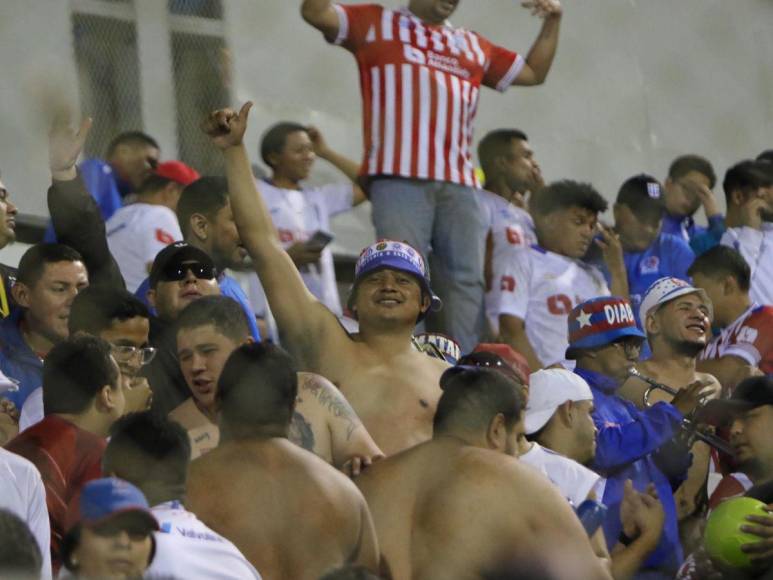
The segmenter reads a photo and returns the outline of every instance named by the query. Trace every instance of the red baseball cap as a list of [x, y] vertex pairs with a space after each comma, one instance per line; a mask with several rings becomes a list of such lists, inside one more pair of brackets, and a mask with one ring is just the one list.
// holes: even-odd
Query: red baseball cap
[[171, 180], [184, 186], [186, 186], [200, 178], [200, 174], [193, 168], [180, 161], [171, 160], [160, 163], [157, 167], [156, 174], [160, 176]]

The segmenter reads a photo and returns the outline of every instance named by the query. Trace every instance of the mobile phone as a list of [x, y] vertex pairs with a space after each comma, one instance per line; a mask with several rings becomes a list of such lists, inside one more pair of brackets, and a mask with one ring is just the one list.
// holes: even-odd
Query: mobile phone
[[324, 249], [329, 243], [333, 241], [334, 237], [333, 235], [327, 232], [321, 230], [317, 230], [304, 244], [309, 248], [313, 250], [320, 251]]
[[588, 536], [592, 536], [599, 528], [603, 524], [608, 508], [599, 502], [591, 500], [584, 500], [576, 510], [576, 513]]

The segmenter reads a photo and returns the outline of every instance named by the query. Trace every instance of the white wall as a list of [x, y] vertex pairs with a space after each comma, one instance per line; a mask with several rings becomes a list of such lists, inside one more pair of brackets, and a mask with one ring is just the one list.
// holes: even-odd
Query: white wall
[[[504, 95], [484, 90], [477, 122], [477, 136], [495, 127], [518, 126], [527, 132], [548, 180], [566, 177], [590, 180], [611, 200], [623, 179], [642, 170], [663, 178], [671, 157], [686, 152], [702, 153], [712, 160], [720, 176], [730, 164], [773, 145], [773, 0], [564, 0], [565, 14], [558, 56], [547, 83], [543, 87], [515, 89]], [[360, 102], [355, 62], [345, 50], [327, 45], [299, 16], [300, 0], [226, 0], [226, 29], [234, 61], [234, 98], [256, 100], [249, 143], [256, 160], [259, 134], [269, 124], [283, 118], [318, 124], [333, 145], [357, 158], [361, 151]], [[43, 131], [34, 124], [36, 76], [48, 69], [64, 75], [63, 92], [72, 94], [74, 68], [69, 60], [69, 20], [65, 0], [0, 0], [0, 8], [0, 136], [0, 169], [22, 210], [39, 213], [46, 210], [42, 194], [46, 179]], [[499, 43], [526, 53], [540, 26], [516, 0], [463, 0], [453, 22], [478, 31]], [[372, 236], [365, 209], [336, 223], [338, 241], [353, 252]], [[320, 163], [314, 181], [336, 179], [336, 173]], [[154, 112], [144, 111], [144, 117], [153, 125]], [[385, 0], [390, 7], [400, 5], [396, 0]]]

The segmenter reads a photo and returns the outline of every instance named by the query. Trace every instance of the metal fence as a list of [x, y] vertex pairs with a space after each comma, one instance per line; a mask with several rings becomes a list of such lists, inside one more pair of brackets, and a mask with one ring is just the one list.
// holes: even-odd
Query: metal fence
[[[138, 8], [139, 0], [71, 0], [73, 41], [82, 109], [94, 118], [95, 123], [85, 153], [89, 156], [103, 156], [110, 141], [121, 131], [142, 130], [155, 137], [153, 126], [154, 111], [143, 111], [142, 78], [169, 79], [160, 90], [167, 91], [175, 110], [168, 117], [173, 117], [176, 130], [177, 151], [163, 149], [163, 159], [177, 158], [193, 166], [202, 173], [217, 173], [222, 171], [220, 157], [212, 155], [211, 146], [199, 131], [200, 120], [211, 110], [229, 103], [230, 61], [223, 23], [224, 7], [220, 0], [167, 0], [164, 27], [169, 58], [154, 58], [138, 48], [138, 30], [147, 23], [142, 20], [148, 17]], [[152, 22], [153, 29], [158, 31], [158, 22]]]

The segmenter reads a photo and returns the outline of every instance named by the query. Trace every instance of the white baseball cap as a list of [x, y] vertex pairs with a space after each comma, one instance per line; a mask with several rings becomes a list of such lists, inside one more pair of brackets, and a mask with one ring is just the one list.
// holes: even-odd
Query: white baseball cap
[[529, 396], [525, 414], [525, 431], [527, 435], [537, 432], [545, 426], [555, 413], [559, 406], [568, 401], [580, 401], [593, 400], [593, 395], [589, 386], [583, 378], [571, 371], [563, 369], [544, 369], [530, 375]]
[[646, 318], [649, 313], [664, 304], [681, 296], [694, 293], [699, 295], [709, 310], [709, 318], [713, 320], [713, 306], [711, 300], [703, 289], [695, 287], [681, 279], [673, 277], [663, 277], [654, 282], [646, 291], [639, 310], [639, 318], [642, 326], [646, 328]]

